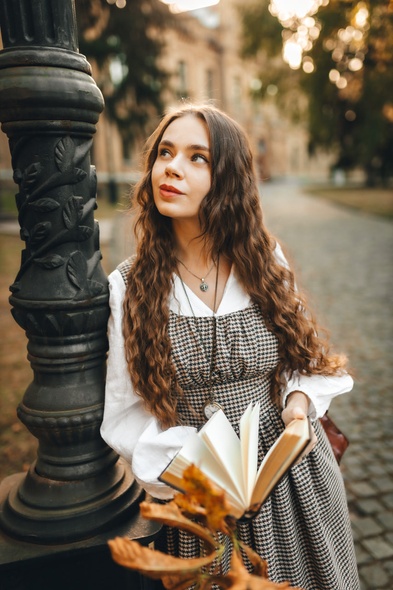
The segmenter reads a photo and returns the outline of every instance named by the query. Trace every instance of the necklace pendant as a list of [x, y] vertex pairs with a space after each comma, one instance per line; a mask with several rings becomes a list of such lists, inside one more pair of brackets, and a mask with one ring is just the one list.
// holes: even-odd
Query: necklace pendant
[[200, 280], [202, 281], [200, 285], [200, 289], [202, 292], [206, 292], [208, 289], [209, 288], [207, 284], [203, 278]]
[[218, 410], [222, 409], [220, 405], [216, 402], [207, 402], [204, 407], [203, 410], [204, 415], [207, 420], [209, 420]]

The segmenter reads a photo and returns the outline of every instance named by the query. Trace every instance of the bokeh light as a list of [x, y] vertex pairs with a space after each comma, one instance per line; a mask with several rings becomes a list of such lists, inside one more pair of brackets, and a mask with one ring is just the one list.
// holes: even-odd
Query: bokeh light
[[303, 59], [303, 63], [302, 66], [305, 73], [311, 73], [313, 72], [315, 68], [314, 63], [311, 57], [307, 56], [306, 55]]
[[[369, 21], [370, 15], [366, 3], [361, 1], [357, 3], [353, 11], [350, 23], [346, 28], [342, 28], [337, 31], [336, 35], [326, 40], [324, 44], [324, 49], [331, 53], [332, 59], [336, 64], [336, 68], [331, 70], [329, 76], [330, 81], [336, 85], [339, 90], [343, 90], [349, 85], [354, 85], [355, 75], [363, 69], [367, 49], [366, 42], [367, 32], [370, 26]], [[346, 72], [346, 76], [342, 75]]]
[[299, 69], [301, 66], [306, 73], [311, 73], [315, 69], [313, 63], [304, 59], [304, 53], [308, 52], [312, 49], [314, 41], [319, 37], [321, 27], [318, 21], [314, 16], [322, 5], [327, 5], [330, 0], [271, 0], [269, 6], [269, 10], [291, 34], [283, 36], [283, 60], [293, 69]]
[[319, 7], [328, 3], [328, 0], [271, 0], [269, 8], [271, 14], [277, 17], [282, 22], [287, 22], [299, 20], [300, 21], [307, 18], [311, 15], [316, 13]]
[[218, 4], [220, 0], [162, 0], [160, 1], [169, 6], [171, 12], [175, 13], [179, 13], [194, 10], [211, 6]]
[[[307, 75], [315, 71], [315, 65], [311, 57], [307, 55], [320, 35], [321, 25], [317, 17], [318, 9], [329, 4], [329, 0], [271, 0], [269, 6], [270, 13], [277, 18], [283, 27], [283, 43], [282, 56], [284, 61], [294, 70], [302, 69]], [[363, 69], [366, 52], [366, 35], [370, 26], [369, 21], [370, 15], [366, 2], [360, 1], [353, 7], [350, 23], [345, 28], [341, 28], [332, 36], [324, 40], [323, 45], [324, 50], [330, 53], [335, 66], [330, 70], [329, 79], [340, 90], [344, 90], [352, 82], [351, 78]]]
[[[194, 10], [211, 6], [218, 4], [220, 0], [159, 0], [164, 4], [168, 5], [171, 12], [175, 13], [179, 13]], [[125, 7], [127, 3], [127, 0], [106, 0], [108, 4], [112, 5], [116, 5], [120, 9]]]
[[112, 5], [116, 5], [118, 9], [119, 8], [121, 9], [124, 8], [126, 6], [127, 0], [107, 0], [107, 3]]

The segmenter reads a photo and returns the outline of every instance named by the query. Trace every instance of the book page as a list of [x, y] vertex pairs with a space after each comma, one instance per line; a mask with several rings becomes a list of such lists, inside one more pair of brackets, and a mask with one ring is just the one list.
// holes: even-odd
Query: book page
[[181, 491], [184, 491], [181, 483], [184, 470], [192, 464], [196, 465], [213, 483], [224, 490], [229, 504], [235, 508], [234, 515], [243, 514], [245, 508], [244, 504], [239, 497], [237, 490], [226, 471], [211, 453], [206, 445], [197, 433], [192, 433], [187, 439], [181, 450], [177, 454], [160, 476], [159, 479], [164, 482]]
[[258, 401], [252, 409], [252, 403], [249, 404], [240, 421], [240, 437], [243, 473], [243, 479], [245, 483], [245, 490], [247, 506], [251, 503], [251, 499], [255, 484], [257, 475], [258, 455], [259, 421], [260, 404]]
[[296, 460], [310, 440], [310, 426], [308, 418], [303, 420], [293, 420], [286, 428], [265, 456], [258, 471], [256, 485], [252, 496], [251, 505], [263, 503], [280, 479]]
[[246, 509], [247, 505], [245, 489], [244, 484], [240, 441], [229, 421], [222, 410], [218, 410], [201, 429], [198, 434], [206, 444], [217, 461], [228, 475], [233, 485], [236, 489], [240, 499]]

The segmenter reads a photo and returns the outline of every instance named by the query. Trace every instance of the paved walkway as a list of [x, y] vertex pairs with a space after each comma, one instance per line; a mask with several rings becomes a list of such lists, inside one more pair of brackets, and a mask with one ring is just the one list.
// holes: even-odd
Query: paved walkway
[[[350, 439], [350, 446], [343, 460], [342, 469], [346, 485], [362, 586], [362, 590], [392, 590], [393, 586], [393, 393], [392, 353], [393, 349], [393, 222], [341, 207], [314, 197], [306, 196], [297, 185], [271, 183], [262, 186], [262, 203], [268, 228], [281, 242], [297, 275], [298, 283], [305, 290], [320, 322], [328, 328], [336, 348], [348, 354], [355, 376], [356, 385], [353, 392], [334, 401], [329, 412]], [[111, 243], [110, 263], [112, 268], [127, 255], [131, 246], [129, 221], [120, 215], [110, 237]], [[108, 235], [108, 227], [102, 226], [103, 238]], [[120, 230], [125, 223], [126, 232]]]
[[329, 328], [332, 340], [338, 349], [348, 354], [354, 374], [356, 385], [351, 393], [336, 399], [331, 406], [330, 414], [350, 439], [351, 443], [343, 460], [342, 469], [346, 485], [362, 586], [362, 590], [393, 590], [393, 376], [393, 223], [388, 221], [344, 208], [302, 193], [301, 189], [291, 185], [266, 184], [262, 188], [262, 203], [268, 228], [280, 239], [297, 273], [298, 282], [306, 291], [320, 322]]

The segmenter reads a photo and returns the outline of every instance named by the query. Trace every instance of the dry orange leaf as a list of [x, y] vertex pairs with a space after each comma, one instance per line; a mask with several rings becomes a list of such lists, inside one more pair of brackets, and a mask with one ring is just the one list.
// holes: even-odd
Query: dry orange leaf
[[[184, 470], [182, 482], [186, 492], [184, 496], [179, 495], [174, 499], [179, 505], [181, 509], [196, 515], [203, 513], [205, 515], [207, 527], [214, 531], [220, 530], [226, 534], [228, 533], [228, 525], [225, 519], [230, 515], [231, 510], [226, 498], [224, 490], [214, 485], [202, 472], [199, 468], [193, 464]], [[199, 507], [203, 507], [202, 512]]]
[[[142, 546], [138, 542], [125, 538], [117, 538], [108, 542], [113, 559], [120, 565], [137, 571], [154, 579], [161, 579], [167, 590], [185, 590], [196, 584], [199, 590], [212, 590], [213, 586], [228, 590], [302, 590], [291, 586], [289, 582], [274, 583], [267, 578], [267, 563], [251, 548], [236, 538], [236, 522], [230, 515], [230, 510], [225, 497], [225, 492], [210, 482], [194, 464], [184, 471], [183, 478], [185, 493], [176, 495], [174, 500], [168, 503], [142, 502], [139, 507], [143, 517], [183, 530], [198, 537], [204, 541], [208, 554], [203, 557], [186, 559], [176, 557]], [[209, 572], [208, 568], [216, 559], [220, 561], [225, 545], [220, 545], [215, 535], [219, 530], [231, 539], [233, 546], [231, 561], [231, 568], [227, 574], [218, 574], [217, 569]], [[241, 549], [243, 549], [254, 569], [252, 575], [246, 568], [241, 557]], [[184, 513], [203, 520], [203, 526], [187, 517]]]
[[231, 570], [227, 575], [222, 577], [222, 581], [217, 583], [221, 588], [225, 590], [230, 588], [232, 590], [301, 590], [301, 589], [292, 587], [289, 582], [275, 583], [266, 578], [258, 577], [247, 572], [243, 575], [237, 575]]
[[184, 516], [178, 506], [173, 502], [165, 504], [161, 504], [145, 501], [140, 504], [140, 511], [142, 516], [147, 519], [156, 521], [169, 526], [175, 527], [195, 535], [206, 542], [207, 546], [212, 550], [217, 549], [217, 541], [210, 531], [188, 518]]
[[253, 572], [254, 575], [267, 578], [268, 576], [268, 571], [267, 564], [266, 560], [262, 559], [259, 554], [254, 551], [251, 547], [240, 541], [238, 541], [239, 545], [241, 546], [248, 558], [254, 569]]
[[245, 567], [239, 555], [236, 551], [233, 551], [231, 561], [231, 569], [226, 575], [221, 577], [221, 581], [217, 584], [224, 589], [230, 588], [232, 590], [279, 590], [283, 589], [300, 590], [302, 589], [292, 587], [289, 582], [275, 583], [266, 578], [257, 576], [249, 573]]
[[197, 574], [192, 575], [182, 576], [162, 576], [162, 582], [166, 590], [187, 590], [197, 582], [198, 590], [206, 590], [212, 584], [209, 584], [211, 578], [206, 578]]
[[192, 573], [197, 574], [201, 568], [211, 564], [217, 555], [214, 552], [207, 556], [201, 558], [183, 559], [166, 554], [156, 550], [153, 551], [147, 547], [141, 545], [137, 542], [124, 537], [116, 537], [115, 539], [108, 541], [112, 557], [118, 564], [137, 571], [154, 579], [158, 579], [172, 574], [176, 574], [189, 577]]
[[290, 586], [289, 582], [275, 583], [264, 577], [249, 573], [245, 568], [239, 555], [234, 553], [232, 557], [231, 566], [231, 570], [225, 575], [195, 575], [195, 577], [168, 576], [162, 578], [163, 584], [167, 590], [187, 590], [193, 583], [197, 582], [198, 590], [210, 590], [213, 585], [224, 590], [301, 590], [301, 589]]
[[186, 590], [195, 583], [196, 580], [195, 575], [180, 576], [162, 576], [161, 580], [166, 590]]

